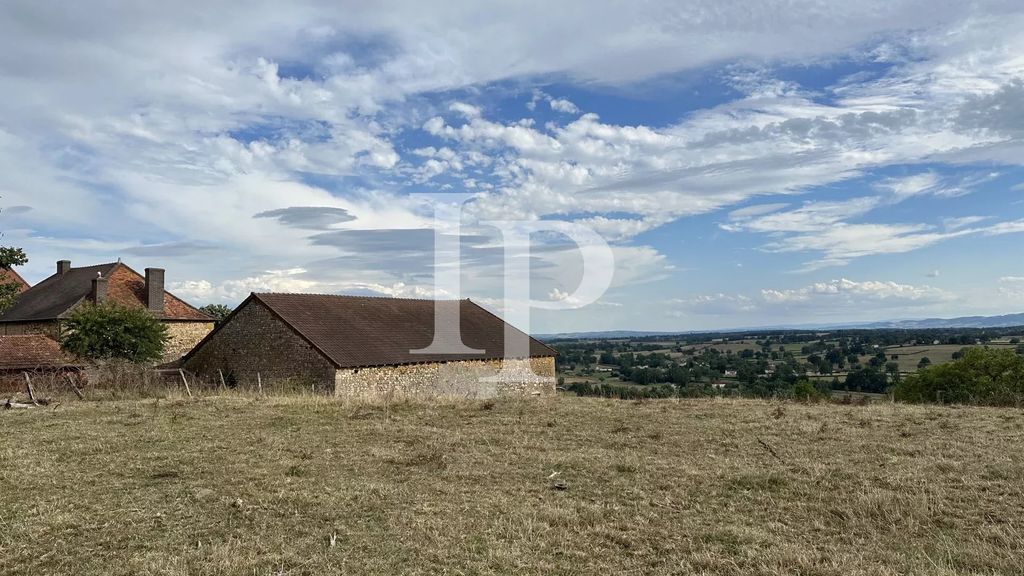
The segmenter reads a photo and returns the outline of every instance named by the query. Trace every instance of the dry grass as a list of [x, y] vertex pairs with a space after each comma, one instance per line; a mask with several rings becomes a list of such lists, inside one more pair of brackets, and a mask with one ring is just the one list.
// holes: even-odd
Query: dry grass
[[1024, 540], [1024, 414], [1021, 410], [891, 405], [855, 406], [783, 404], [740, 400], [670, 400], [640, 403], [562, 397], [545, 401], [378, 407], [346, 405], [323, 399], [235, 397], [66, 403], [54, 408], [0, 412], [0, 572], [7, 574], [322, 574], [334, 573], [563, 574], [1003, 574], [1020, 573]]

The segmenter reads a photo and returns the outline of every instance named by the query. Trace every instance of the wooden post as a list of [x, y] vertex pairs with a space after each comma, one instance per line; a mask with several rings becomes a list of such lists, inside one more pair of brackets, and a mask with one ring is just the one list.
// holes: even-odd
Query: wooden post
[[187, 392], [189, 399], [193, 397], [186, 377], [184, 373], [183, 369], [179, 369], [179, 374], [183, 382]]
[[259, 372], [257, 372], [258, 388], [259, 393], [262, 394], [263, 392], [262, 382], [261, 375]]
[[218, 373], [220, 378], [221, 388], [222, 390], [226, 390], [226, 385], [224, 376], [222, 370], [218, 369]]
[[34, 404], [37, 404], [30, 376], [27, 372], [23, 372], [26, 382], [27, 390], [30, 401]]
[[84, 400], [85, 399], [84, 395], [80, 389], [76, 386], [72, 380], [71, 376], [66, 374], [65, 376], [65, 380], [68, 385], [80, 400]]

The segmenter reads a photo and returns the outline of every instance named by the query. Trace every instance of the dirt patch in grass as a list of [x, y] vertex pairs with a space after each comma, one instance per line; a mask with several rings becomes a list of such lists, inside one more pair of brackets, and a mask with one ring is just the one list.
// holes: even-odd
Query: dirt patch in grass
[[211, 398], [192, 401], [68, 402], [58, 408], [0, 412], [0, 560], [4, 574], [314, 574], [339, 573], [648, 574], [1019, 574], [1024, 538], [1024, 411], [1008, 409], [883, 405], [864, 406], [808, 405], [714, 399], [629, 402], [563, 397], [540, 401], [367, 407], [310, 398]]

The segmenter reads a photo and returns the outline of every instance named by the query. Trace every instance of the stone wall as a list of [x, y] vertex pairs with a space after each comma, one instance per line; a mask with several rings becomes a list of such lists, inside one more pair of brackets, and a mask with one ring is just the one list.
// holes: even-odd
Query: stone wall
[[196, 322], [165, 322], [170, 339], [166, 344], [163, 362], [173, 361], [182, 357], [198, 344], [214, 327], [214, 323]]
[[296, 334], [261, 303], [252, 299], [227, 323], [184, 362], [185, 369], [210, 382], [219, 379], [218, 370], [222, 370], [226, 377], [245, 387], [256, 386], [257, 373], [266, 386], [275, 382], [301, 380], [324, 391], [333, 390], [335, 367], [307, 342]]
[[335, 375], [335, 394], [340, 397], [354, 399], [390, 399], [417, 398], [426, 399], [444, 397], [479, 399], [508, 395], [530, 396], [554, 394], [556, 385], [554, 357], [528, 359], [463, 361], [354, 369], [338, 369]]
[[19, 335], [42, 334], [54, 339], [58, 339], [60, 335], [60, 324], [56, 321], [50, 321], [46, 322], [28, 322], [6, 323], [0, 323], [0, 335]]

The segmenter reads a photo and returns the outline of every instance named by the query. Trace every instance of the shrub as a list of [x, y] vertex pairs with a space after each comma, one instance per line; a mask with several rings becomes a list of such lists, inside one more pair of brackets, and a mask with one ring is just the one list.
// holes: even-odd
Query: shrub
[[669, 398], [675, 396], [675, 388], [670, 385], [663, 385], [641, 386], [626, 384], [612, 384], [606, 383], [594, 384], [589, 382], [569, 384], [567, 390], [581, 396], [592, 396], [630, 400], [653, 398]]
[[808, 380], [802, 379], [793, 384], [788, 393], [792, 398], [803, 401], [809, 401], [818, 400], [827, 396], [827, 392], [824, 392]]
[[125, 307], [113, 304], [87, 305], [76, 309], [65, 322], [65, 334], [61, 340], [61, 346], [65, 351], [87, 359], [99, 360], [122, 359], [137, 363], [151, 362], [161, 357], [168, 339], [167, 327], [145, 309]]
[[218, 324], [222, 322], [232, 313], [232, 309], [230, 307], [220, 304], [208, 304], [200, 308], [201, 311], [214, 318]]
[[1000, 405], [1020, 405], [1024, 399], [1024, 358], [1009, 350], [997, 350], [985, 348], [972, 348], [964, 351], [960, 359], [947, 364], [928, 367], [907, 378], [893, 389], [896, 400], [910, 402], [931, 402]]

